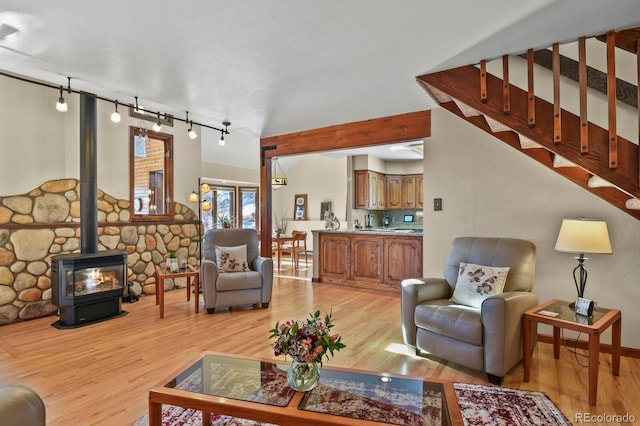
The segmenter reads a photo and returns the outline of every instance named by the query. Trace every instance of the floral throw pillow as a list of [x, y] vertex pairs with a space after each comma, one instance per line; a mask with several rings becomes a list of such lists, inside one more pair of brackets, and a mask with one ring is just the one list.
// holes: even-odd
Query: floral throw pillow
[[230, 247], [216, 246], [215, 249], [218, 270], [222, 272], [240, 272], [249, 271], [250, 269], [247, 262], [247, 245], [241, 245], [239, 246]]
[[491, 296], [502, 293], [506, 282], [509, 267], [496, 267], [460, 262], [459, 272], [455, 288], [451, 300], [452, 302], [477, 308], [480, 308], [483, 300]]

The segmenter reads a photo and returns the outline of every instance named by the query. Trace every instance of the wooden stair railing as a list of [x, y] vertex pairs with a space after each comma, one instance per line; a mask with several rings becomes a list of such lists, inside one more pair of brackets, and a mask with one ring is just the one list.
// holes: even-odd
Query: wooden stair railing
[[[528, 93], [486, 72], [486, 62], [482, 61], [479, 69], [474, 66], [466, 66], [418, 77], [418, 82], [438, 100], [441, 106], [488, 132], [629, 214], [640, 219], [640, 211], [629, 208], [640, 196], [639, 175], [640, 161], [637, 145], [586, 120], [586, 83], [581, 84], [585, 89], [585, 105], [580, 117], [559, 108], [559, 96], [555, 96], [555, 105], [536, 97], [532, 100], [533, 83], [529, 84]], [[609, 109], [615, 109], [615, 97], [613, 103], [609, 100]], [[612, 124], [615, 129], [615, 110]], [[503, 70], [507, 61], [503, 60]]]

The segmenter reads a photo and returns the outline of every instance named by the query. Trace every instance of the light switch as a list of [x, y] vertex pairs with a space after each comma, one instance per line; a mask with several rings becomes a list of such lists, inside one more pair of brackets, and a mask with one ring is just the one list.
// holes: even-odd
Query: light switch
[[434, 198], [434, 211], [441, 211], [442, 209], [442, 198]]

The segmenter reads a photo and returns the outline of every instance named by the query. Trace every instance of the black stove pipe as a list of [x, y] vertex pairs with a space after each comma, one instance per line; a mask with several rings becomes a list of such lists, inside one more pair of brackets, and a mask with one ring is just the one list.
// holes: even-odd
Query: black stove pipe
[[81, 253], [86, 254], [98, 253], [97, 190], [97, 106], [96, 96], [81, 92], [80, 97], [80, 217], [81, 245]]

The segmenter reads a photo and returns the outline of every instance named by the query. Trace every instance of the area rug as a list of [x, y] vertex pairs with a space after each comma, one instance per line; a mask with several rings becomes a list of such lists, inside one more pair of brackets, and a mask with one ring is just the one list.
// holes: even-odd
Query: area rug
[[[469, 426], [484, 425], [526, 426], [533, 425], [572, 425], [565, 416], [547, 396], [541, 392], [519, 390], [493, 386], [488, 386], [460, 383], [453, 383], [456, 393], [465, 425]], [[172, 406], [163, 405], [163, 426], [201, 426], [201, 415], [199, 411]], [[270, 424], [212, 414], [211, 421], [213, 426], [270, 426]], [[145, 415], [134, 423], [133, 426], [148, 426], [148, 416]], [[422, 421], [418, 424], [430, 425], [430, 423]]]

